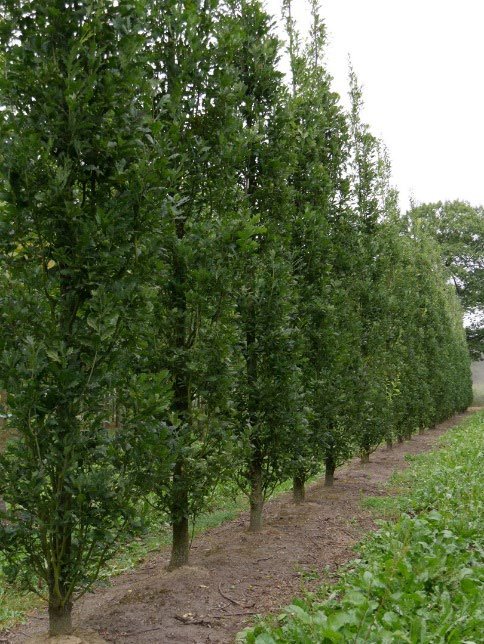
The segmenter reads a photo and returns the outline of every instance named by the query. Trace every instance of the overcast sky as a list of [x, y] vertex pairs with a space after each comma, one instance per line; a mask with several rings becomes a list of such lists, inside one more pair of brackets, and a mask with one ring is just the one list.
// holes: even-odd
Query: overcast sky
[[[484, 0], [322, 0], [322, 14], [327, 26], [329, 38], [327, 57], [328, 68], [334, 78], [334, 88], [342, 95], [347, 95], [347, 63], [349, 54], [364, 90], [365, 118], [374, 134], [382, 138], [388, 147], [392, 159], [394, 183], [400, 191], [402, 206], [407, 207], [410, 193], [419, 202], [460, 199], [484, 205], [484, 177], [482, 156], [484, 152]], [[293, 0], [293, 10], [302, 30], [307, 29], [310, 17], [307, 0]], [[281, 0], [266, 0], [267, 10], [280, 17]]]

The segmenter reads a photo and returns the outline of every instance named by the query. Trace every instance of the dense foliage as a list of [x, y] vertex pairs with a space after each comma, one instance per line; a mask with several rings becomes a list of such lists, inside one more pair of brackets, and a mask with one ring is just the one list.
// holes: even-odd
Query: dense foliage
[[0, 497], [4, 500], [0, 537], [5, 576], [49, 601], [51, 633], [69, 631], [72, 602], [89, 588], [122, 539], [138, 527], [142, 507], [149, 505], [173, 530], [172, 568], [188, 562], [190, 525], [220, 481], [233, 482], [250, 498], [250, 530], [261, 530], [264, 501], [277, 484], [292, 478], [297, 501], [304, 499], [304, 482], [324, 464], [331, 485], [335, 468], [357, 452], [366, 460], [381, 441], [403, 440], [471, 403], [470, 370], [460, 307], [432, 231], [421, 226], [415, 215], [400, 216], [386, 152], [361, 118], [362, 93], [351, 71], [352, 110], [345, 115], [324, 65], [325, 30], [316, 0], [311, 1], [312, 25], [309, 41], [301, 41], [292, 20], [290, 0], [284, 2], [292, 78], [287, 86], [279, 69], [282, 48], [261, 0], [117, 0], [6, 0], [1, 6], [2, 73], [0, 83], [0, 150], [2, 197], [0, 216], [0, 382], [8, 394], [9, 423], [15, 436], [0, 458]]
[[69, 629], [71, 602], [88, 588], [131, 520], [132, 496], [120, 469], [116, 468], [117, 438], [102, 427], [107, 395], [127, 377], [123, 352], [131, 350], [131, 325], [135, 322], [140, 301], [137, 245], [147, 223], [142, 210], [145, 156], [143, 143], [145, 120], [139, 13], [135, 7], [74, 3], [67, 9], [55, 0], [44, 2], [3, 2], [2, 35], [5, 62], [1, 82], [1, 154], [4, 201], [1, 216], [1, 297], [2, 339], [1, 379], [7, 392], [11, 421], [19, 436], [0, 458], [0, 493], [7, 505], [6, 522], [1, 525], [1, 542], [9, 563], [7, 573], [28, 587], [48, 597], [52, 631]]
[[445, 447], [438, 452], [418, 456], [410, 469], [400, 476], [399, 483], [406, 491], [395, 499], [385, 500], [390, 510], [401, 517], [396, 523], [386, 523], [360, 547], [360, 559], [349, 567], [335, 587], [322, 588], [319, 594], [295, 601], [277, 619], [254, 627], [239, 635], [238, 641], [253, 644], [332, 642], [450, 642], [477, 641], [484, 626], [482, 611], [482, 594], [484, 587], [483, 499], [482, 478], [480, 474], [483, 445], [484, 414], [480, 413], [468, 420], [445, 439]]
[[442, 260], [448, 269], [467, 315], [467, 334], [470, 351], [475, 360], [481, 359], [484, 354], [484, 208], [474, 207], [468, 203], [459, 201], [413, 205], [408, 217], [418, 226], [417, 230], [421, 230], [435, 239], [440, 247]]

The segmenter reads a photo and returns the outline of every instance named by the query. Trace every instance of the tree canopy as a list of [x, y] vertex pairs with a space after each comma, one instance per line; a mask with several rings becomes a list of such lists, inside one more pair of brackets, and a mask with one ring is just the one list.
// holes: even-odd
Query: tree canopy
[[472, 207], [469, 203], [460, 201], [420, 204], [413, 206], [408, 214], [415, 230], [421, 230], [435, 239], [439, 244], [443, 263], [450, 273], [457, 292], [467, 313], [467, 334], [470, 351], [475, 359], [480, 359], [484, 354], [484, 207]]

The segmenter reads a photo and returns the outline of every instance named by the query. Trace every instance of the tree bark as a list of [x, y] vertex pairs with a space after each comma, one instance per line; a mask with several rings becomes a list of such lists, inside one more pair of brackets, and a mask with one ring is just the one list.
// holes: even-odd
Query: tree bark
[[187, 517], [183, 517], [177, 520], [173, 520], [172, 527], [172, 545], [171, 556], [168, 568], [170, 570], [174, 570], [187, 564], [189, 556], [189, 523]]
[[48, 613], [49, 617], [49, 636], [51, 637], [69, 635], [72, 633], [72, 603], [70, 602], [64, 605], [59, 605], [59, 604], [54, 597], [53, 599], [49, 601]]
[[188, 506], [188, 494], [184, 482], [183, 462], [180, 458], [175, 465], [173, 477], [173, 491], [171, 512], [172, 518], [172, 545], [171, 556], [168, 569], [173, 570], [187, 564], [188, 563], [190, 542], [189, 535]]
[[250, 517], [249, 532], [259, 532], [262, 530], [263, 522], [263, 517], [262, 515], [264, 502], [263, 493], [263, 479], [262, 466], [259, 459], [255, 458], [252, 463], [250, 474], [250, 483], [251, 487], [250, 494]]
[[303, 473], [296, 473], [293, 479], [293, 499], [294, 503], [299, 504], [303, 503], [305, 499], [305, 482], [306, 478]]
[[393, 440], [390, 438], [389, 437], [386, 441], [386, 445], [388, 450], [392, 450], [393, 448]]
[[[46, 517], [46, 523], [52, 522], [47, 531], [48, 539], [50, 543], [48, 580], [49, 592], [48, 608], [50, 636], [69, 635], [72, 631], [72, 602], [69, 588], [76, 571], [75, 562], [72, 557], [72, 538], [74, 522], [72, 515], [72, 493], [66, 482], [69, 478], [69, 474], [76, 471], [76, 461], [72, 447], [79, 432], [79, 426], [77, 418], [79, 407], [74, 401], [77, 396], [65, 393], [59, 398], [56, 439], [61, 447], [64, 459], [58, 460], [51, 474], [51, 484], [55, 501], [55, 512], [56, 518]], [[74, 369], [78, 358], [76, 344], [73, 340], [73, 326], [79, 307], [86, 296], [82, 292], [81, 284], [75, 281], [70, 265], [60, 262], [61, 274], [59, 288], [59, 330], [66, 347], [73, 349], [69, 358], [70, 368]], [[75, 229], [68, 218], [61, 222], [58, 233], [63, 242], [63, 250], [70, 252], [78, 248]]]
[[364, 464], [368, 464], [370, 461], [370, 453], [367, 451], [361, 453], [361, 463]]
[[[180, 253], [176, 246], [173, 250], [173, 266], [172, 299], [174, 306], [174, 343], [176, 350], [176, 357], [173, 369], [173, 392], [174, 396], [173, 405], [181, 425], [180, 441], [183, 434], [183, 426], [190, 423], [190, 387], [187, 367], [188, 351], [186, 332], [187, 302], [186, 292], [187, 268], [184, 257]], [[188, 490], [190, 482], [186, 480], [186, 476], [183, 457], [179, 456], [174, 467], [172, 482], [171, 511], [172, 539], [172, 550], [168, 569], [173, 570], [188, 564], [190, 543], [189, 534], [189, 497]], [[185, 217], [179, 217], [175, 222], [176, 235], [178, 240], [182, 240], [185, 235]]]
[[332, 456], [327, 456], [325, 460], [325, 481], [324, 485], [327, 487], [332, 487], [334, 483], [334, 473], [336, 468], [336, 464]]
[[403, 444], [404, 440], [404, 439], [403, 435], [399, 434], [397, 438], [398, 445], [399, 444]]
[[256, 346], [257, 336], [257, 326], [256, 311], [253, 297], [249, 295], [247, 311], [246, 334], [247, 355], [246, 359], [247, 381], [249, 389], [248, 406], [249, 417], [253, 429], [252, 450], [249, 467], [250, 496], [249, 494], [250, 509], [249, 532], [258, 532], [262, 530], [263, 520], [262, 514], [264, 502], [263, 457], [259, 438], [257, 434], [258, 430], [258, 398], [256, 393], [258, 378], [258, 366]]

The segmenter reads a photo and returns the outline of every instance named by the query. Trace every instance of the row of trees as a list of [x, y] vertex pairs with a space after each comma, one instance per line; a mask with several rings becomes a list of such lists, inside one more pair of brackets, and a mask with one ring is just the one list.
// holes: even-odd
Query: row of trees
[[[383, 440], [390, 446], [468, 406], [471, 398], [469, 365], [460, 308], [434, 242], [411, 217], [400, 217], [386, 152], [361, 119], [362, 93], [351, 71], [352, 112], [345, 115], [324, 65], [325, 30], [316, 0], [311, 1], [313, 24], [308, 42], [301, 41], [291, 18], [291, 1], [284, 1], [291, 69], [289, 87], [278, 70], [282, 47], [260, 0], [4, 0], [0, 33], [4, 50], [1, 83], [1, 292], [0, 373], [17, 436], [0, 458], [0, 493], [6, 504], [0, 534], [5, 574], [48, 600], [51, 634], [70, 631], [72, 602], [87, 591], [122, 539], [139, 528], [139, 499], [147, 499], [173, 527], [172, 569], [188, 560], [189, 525], [220, 481], [234, 480], [250, 501], [250, 530], [261, 530], [263, 503], [277, 484], [292, 477], [296, 501], [303, 500], [305, 481], [325, 464], [327, 484], [332, 484], [335, 468], [357, 452], [365, 461]], [[105, 422], [112, 408], [115, 423]]]
[[484, 356], [484, 210], [482, 206], [475, 207], [466, 202], [453, 201], [419, 204], [413, 203], [408, 217], [427, 234], [436, 240], [440, 248], [442, 261], [449, 272], [465, 311], [468, 346], [473, 360], [481, 360]]

